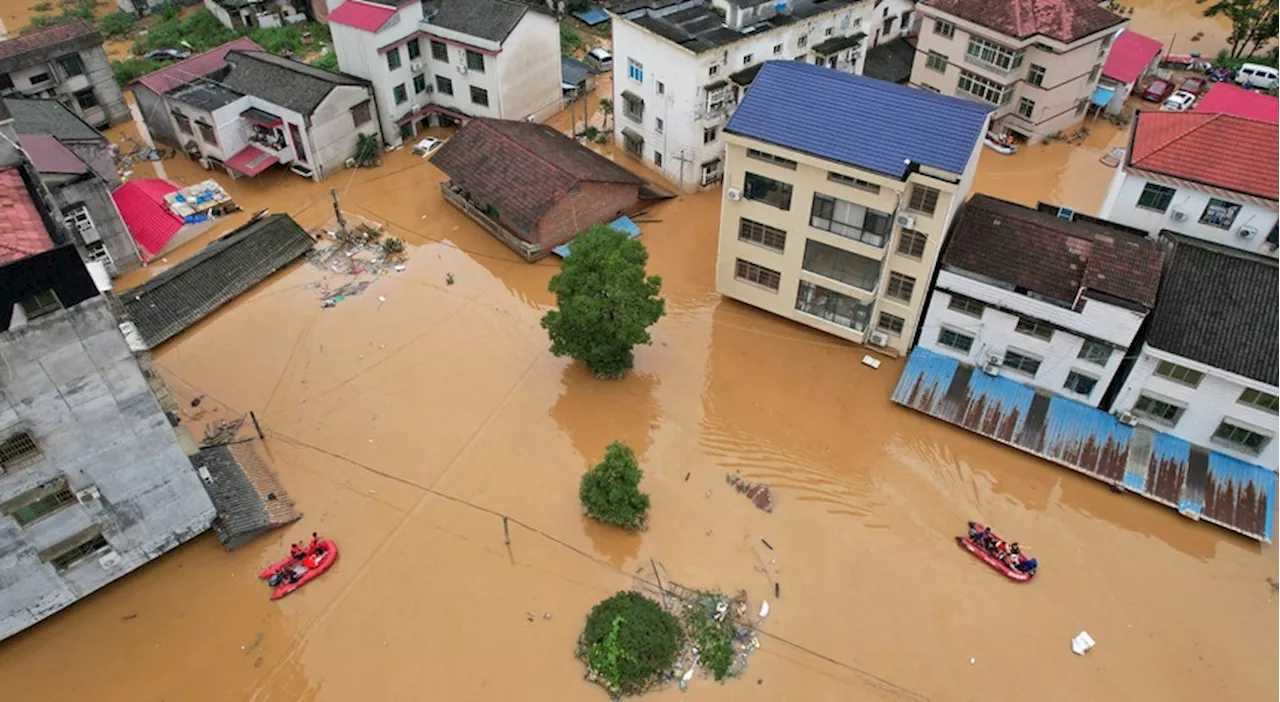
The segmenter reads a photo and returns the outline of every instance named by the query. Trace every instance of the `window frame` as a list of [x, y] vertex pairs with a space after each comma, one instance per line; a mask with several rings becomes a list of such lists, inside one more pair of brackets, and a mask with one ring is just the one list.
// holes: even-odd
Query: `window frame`
[[917, 281], [914, 277], [896, 271], [890, 270], [884, 293], [885, 297], [906, 304], [910, 304], [913, 297]]
[[[1274, 438], [1274, 436], [1254, 429], [1229, 417], [1224, 417], [1211, 436], [1210, 442], [1239, 452], [1255, 456], [1261, 454]], [[1249, 446], [1248, 437], [1258, 437], [1257, 446]], [[1236, 433], [1244, 434], [1244, 442], [1233, 437]], [[1226, 436], [1222, 436], [1224, 429], [1227, 429]]]
[[[1280, 397], [1264, 391], [1252, 388], [1245, 388], [1237, 399], [1237, 403], [1257, 410], [1274, 414], [1280, 413]], [[1252, 393], [1252, 399], [1245, 398]]]
[[[1167, 361], [1158, 360], [1156, 368], [1152, 371], [1153, 375], [1183, 386], [1197, 389], [1205, 376], [1203, 372]], [[1189, 377], [1195, 377], [1194, 381], [1188, 380]]]
[[798, 165], [795, 161], [766, 152], [749, 148], [746, 155], [751, 158], [769, 163], [790, 170], [797, 170]]
[[[1147, 182], [1135, 203], [1135, 207], [1163, 213], [1167, 212], [1178, 189], [1151, 182]], [[1153, 196], [1147, 205], [1143, 201], [1149, 194]], [[1163, 199], [1163, 205], [1159, 204]]]
[[[936, 212], [941, 193], [940, 189], [914, 182], [906, 206], [906, 211], [933, 218]], [[917, 193], [920, 193], [920, 202], [917, 204]]]
[[718, 135], [718, 130], [715, 125], [704, 128], [703, 139], [703, 145], [709, 144], [715, 141]]
[[490, 106], [488, 90], [472, 85], [469, 88], [469, 95], [472, 104], [488, 107]]
[[930, 50], [926, 55], [925, 68], [941, 73], [945, 73], [950, 61], [946, 55], [936, 51]]
[[[1099, 382], [1099, 378], [1090, 375], [1073, 369], [1071, 369], [1068, 373], [1064, 382], [1063, 388], [1075, 394], [1086, 398], [1092, 395]], [[1083, 380], [1089, 383], [1089, 390], [1082, 392], [1077, 386], [1072, 384], [1073, 378], [1079, 381]]]
[[[1043, 363], [1043, 359], [1029, 353], [1014, 349], [1006, 349], [1001, 361], [1001, 366], [1011, 371], [1034, 379]], [[1029, 372], [1026, 366], [1033, 366]], [[1014, 358], [1019, 359], [1011, 363]]]
[[[1235, 202], [1214, 197], [1210, 197], [1198, 221], [1200, 225], [1208, 226], [1224, 230], [1230, 230], [1243, 210], [1243, 205]], [[1216, 206], [1230, 214], [1225, 223], [1217, 222], [1209, 218], [1210, 210]]]
[[214, 125], [197, 118], [194, 122], [201, 140], [208, 145], [221, 148], [217, 139], [217, 133]]
[[988, 66], [995, 70], [1006, 74], [1017, 70], [1023, 63], [1025, 56], [1025, 50], [1011, 48], [976, 35], [971, 34], [965, 50], [966, 58], [980, 65]]
[[425, 74], [419, 74], [414, 76], [413, 81], [414, 94], [419, 95], [426, 92], [428, 87]]
[[[928, 235], [913, 229], [901, 228], [898, 243], [895, 253], [910, 259], [917, 260], [922, 260], [925, 251], [928, 245]], [[919, 251], [915, 252], [918, 244]]]
[[[747, 170], [744, 175], [743, 197], [748, 200], [765, 204], [784, 211], [790, 211], [794, 193], [794, 185], [754, 173]], [[783, 195], [775, 198], [770, 195], [775, 191]], [[763, 192], [759, 191], [761, 187], [768, 189]], [[759, 197], [753, 196], [758, 193]]]
[[1047, 74], [1047, 68], [1039, 64], [1031, 63], [1029, 67], [1026, 81], [1031, 85], [1037, 87], [1043, 87], [1043, 81]]
[[23, 429], [8, 433], [0, 443], [0, 476], [9, 474], [14, 470], [30, 464], [44, 456], [40, 446], [30, 431]]
[[[20, 527], [25, 528], [70, 506], [79, 502], [64, 478], [42, 487], [35, 488], [17, 496], [11, 500], [5, 511], [6, 515], [14, 519]], [[29, 497], [30, 493], [43, 492], [37, 497]], [[15, 504], [20, 500], [22, 504]]]
[[[69, 78], [85, 74], [85, 68], [83, 60], [77, 52], [73, 52], [54, 59], [60, 70]], [[67, 69], [67, 62], [73, 62], [78, 69], [74, 70]]]
[[740, 217], [738, 236], [738, 240], [766, 248], [777, 253], [783, 253], [785, 249], [787, 234], [784, 230], [744, 217]]
[[[72, 94], [76, 101], [78, 108], [83, 111], [95, 108], [101, 106], [92, 87], [89, 87], [81, 90], [76, 91]], [[86, 104], [85, 98], [88, 98], [90, 102]]]
[[419, 38], [415, 37], [406, 42], [406, 50], [409, 61], [411, 62], [421, 58], [421, 47]]
[[1016, 113], [1023, 118], [1030, 120], [1034, 119], [1035, 101], [1025, 97], [1020, 97], [1016, 109]]
[[[1114, 348], [1101, 342], [1085, 339], [1082, 344], [1076, 358], [1101, 367], [1106, 366], [1114, 352]], [[1103, 355], [1099, 361], [1098, 354], [1093, 352], [1098, 349], [1105, 350], [1105, 355]]]
[[[1157, 424], [1171, 428], [1175, 428], [1185, 412], [1186, 407], [1170, 400], [1165, 399], [1144, 393], [1140, 393], [1131, 410], [1134, 415], [1140, 416]], [[1156, 412], [1162, 408], [1173, 411], [1172, 418], [1168, 417], [1166, 412]]]
[[[939, 330], [936, 340], [937, 345], [966, 355], [970, 354], [977, 337], [942, 325]], [[961, 349], [957, 343], [961, 340], [965, 340]]]
[[[809, 226], [834, 235], [881, 249], [887, 245], [892, 232], [892, 219], [888, 214], [816, 191], [812, 196], [809, 220]], [[857, 212], [856, 208], [861, 208], [862, 221], [858, 223], [838, 219], [837, 214], [841, 210], [851, 213]], [[873, 219], [882, 222], [880, 231], [868, 225]]]
[[441, 94], [452, 96], [454, 95], [454, 90], [452, 80], [449, 78], [444, 76], [436, 75], [435, 77], [436, 91]]
[[449, 62], [448, 47], [447, 43], [434, 40], [429, 40], [429, 44], [433, 60], [445, 62]]
[[[741, 258], [736, 258], [734, 279], [776, 293], [780, 290], [782, 272], [778, 271]], [[772, 279], [775, 283], [772, 285], [762, 280], [766, 278]]]
[[644, 71], [643, 64], [637, 61], [633, 58], [628, 58], [627, 73], [629, 79], [638, 83], [643, 84], [644, 76]]
[[833, 182], [874, 194], [879, 194], [881, 191], [881, 186], [855, 177], [847, 176], [836, 172], [828, 171], [828, 181]]
[[400, 54], [400, 47], [396, 46], [386, 52], [385, 57], [386, 64], [389, 71], [395, 71], [400, 69], [403, 65]]
[[905, 331], [905, 318], [887, 312], [881, 311], [877, 317], [876, 330], [892, 336], [901, 337]]
[[1033, 317], [1022, 316], [1018, 316], [1014, 332], [1046, 342], [1051, 342], [1056, 330], [1052, 324]]
[[54, 566], [59, 573], [64, 573], [85, 562], [94, 555], [106, 549], [110, 549], [111, 545], [100, 532], [96, 532], [75, 545], [64, 549], [55, 555], [50, 555], [47, 560], [49, 564]]
[[[976, 319], [982, 319], [988, 304], [974, 298], [953, 292], [947, 291], [950, 298], [948, 302], [948, 309]], [[972, 308], [976, 304], [979, 308], [975, 314]]]
[[957, 93], [967, 95], [984, 102], [997, 106], [1002, 106], [1009, 103], [1014, 92], [1013, 86], [1002, 84], [961, 68], [956, 89]]
[[934, 18], [933, 23], [933, 33], [948, 39], [954, 38], [955, 31], [956, 27], [954, 23], [944, 20]]
[[484, 74], [486, 73], [486, 63], [484, 54], [470, 49], [465, 49], [465, 65], [468, 71]]

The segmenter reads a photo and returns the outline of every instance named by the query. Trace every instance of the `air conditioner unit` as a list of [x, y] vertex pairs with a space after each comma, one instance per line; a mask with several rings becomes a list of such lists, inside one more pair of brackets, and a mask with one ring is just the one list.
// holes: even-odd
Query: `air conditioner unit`
[[411, 71], [415, 73], [422, 73], [424, 65], [421, 61], [416, 61], [411, 64]]
[[907, 214], [899, 214], [896, 218], [896, 222], [901, 228], [908, 229], [913, 229], [915, 226], [915, 221], [914, 216]]
[[1002, 362], [1002, 357], [995, 355], [990, 355], [982, 367], [983, 372], [989, 375], [997, 375]]
[[871, 345], [883, 347], [887, 345], [888, 341], [888, 335], [883, 332], [875, 331], [869, 335], [868, 340]]
[[728, 199], [735, 202], [741, 200], [741, 191], [736, 188], [727, 188], [726, 193]]
[[100, 494], [96, 487], [92, 486], [81, 490], [76, 493], [77, 501], [82, 504], [98, 499]]
[[1248, 240], [1254, 238], [1258, 233], [1258, 229], [1251, 227], [1243, 227], [1238, 230], [1237, 234], [1240, 238]]
[[1074, 212], [1071, 208], [1060, 207], [1058, 211], [1057, 217], [1064, 220], [1071, 221], [1074, 219]]
[[1130, 412], [1126, 411], [1121, 413], [1118, 418], [1120, 422], [1126, 425], [1132, 426], [1137, 423], [1136, 417]]
[[459, 65], [455, 68], [457, 68], [457, 73], [465, 75], [468, 71], [467, 66], [465, 65]]
[[1178, 221], [1182, 221], [1186, 220], [1187, 216], [1187, 212], [1183, 210], [1175, 208], [1171, 210], [1171, 216], [1173, 220]]
[[414, 103], [416, 104], [411, 104], [409, 110], [410, 114], [416, 114], [421, 108], [420, 104]]

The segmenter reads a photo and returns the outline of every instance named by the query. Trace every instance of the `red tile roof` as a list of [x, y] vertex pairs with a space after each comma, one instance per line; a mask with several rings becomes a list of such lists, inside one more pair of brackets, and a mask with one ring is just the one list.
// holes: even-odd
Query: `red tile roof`
[[30, 157], [38, 172], [52, 174], [82, 174], [88, 172], [88, 166], [56, 138], [46, 134], [19, 135], [19, 142]]
[[1102, 74], [1121, 83], [1132, 84], [1144, 73], [1163, 49], [1163, 44], [1159, 41], [1126, 29], [1114, 42], [1107, 59]]
[[1280, 199], [1280, 125], [1226, 114], [1212, 114], [1197, 112], [1140, 112], [1136, 116], [1128, 164], [1135, 168], [1272, 200]]
[[21, 34], [0, 42], [0, 61], [19, 56], [32, 51], [52, 46], [78, 38], [94, 36], [101, 42], [101, 36], [93, 27], [83, 20], [78, 19], [71, 22], [57, 24], [41, 29]]
[[126, 226], [137, 243], [145, 252], [148, 260], [156, 255], [183, 226], [182, 220], [168, 209], [164, 199], [165, 195], [180, 190], [176, 185], [160, 179], [136, 179], [126, 183], [112, 193], [112, 197]]
[[38, 211], [19, 170], [15, 168], [0, 169], [0, 266], [55, 248], [53, 242]]
[[445, 143], [432, 159], [432, 163], [446, 173], [456, 184], [497, 209], [501, 220], [517, 231], [530, 232], [542, 217], [574, 187], [583, 182], [616, 183], [642, 185], [644, 181], [622, 167], [546, 125], [519, 121], [475, 118], [470, 121]]
[[1136, 233], [1089, 221], [1069, 221], [1048, 213], [980, 194], [965, 204], [960, 217], [950, 234], [943, 258], [944, 264], [989, 277], [1070, 305], [1083, 288], [1153, 308], [1155, 302], [1165, 255], [1158, 243]]
[[1127, 21], [1101, 6], [1096, 0], [965, 0], [927, 0], [927, 5], [1014, 38], [1023, 39], [1038, 35], [1068, 43]]
[[392, 15], [396, 14], [397, 8], [363, 2], [356, 0], [348, 0], [329, 13], [328, 18], [329, 22], [358, 29], [369, 32], [376, 32], [385, 24]]
[[169, 65], [139, 78], [136, 82], [159, 94], [193, 81], [198, 78], [207, 76], [226, 66], [226, 54], [232, 50], [261, 51], [262, 47], [248, 37], [241, 37], [210, 50]]
[[1230, 83], [1213, 83], [1206, 95], [1197, 102], [1192, 111], [1210, 113], [1224, 113], [1272, 123], [1280, 122], [1280, 99], [1259, 92], [1251, 91]]

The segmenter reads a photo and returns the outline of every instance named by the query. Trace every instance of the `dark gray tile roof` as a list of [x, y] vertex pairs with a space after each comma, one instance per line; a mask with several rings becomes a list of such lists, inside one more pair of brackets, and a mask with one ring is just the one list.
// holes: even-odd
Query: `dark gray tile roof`
[[867, 35], [862, 32], [857, 32], [851, 35], [835, 37], [831, 38], [813, 46], [812, 51], [817, 54], [826, 55], [830, 55], [846, 49], [858, 46]]
[[153, 348], [184, 330], [311, 249], [314, 243], [308, 234], [287, 215], [277, 213], [246, 225], [211, 244], [190, 258], [159, 274], [139, 287], [120, 293], [126, 310], [148, 348]]
[[561, 64], [562, 83], [573, 85], [578, 85], [584, 82], [591, 71], [587, 65], [575, 59], [562, 55]]
[[167, 95], [176, 100], [202, 110], [211, 112], [244, 97], [240, 93], [208, 80], [202, 79], [195, 82], [181, 86], [171, 91]]
[[525, 4], [500, 0], [437, 0], [438, 11], [427, 24], [502, 43], [523, 17], [528, 8]]
[[14, 129], [21, 134], [48, 134], [62, 141], [93, 141], [106, 139], [101, 133], [85, 122], [58, 101], [53, 100], [4, 98], [3, 102], [14, 121]]
[[244, 94], [262, 98], [281, 106], [309, 116], [334, 88], [341, 85], [368, 86], [367, 81], [347, 74], [322, 70], [304, 63], [265, 52], [237, 51], [228, 52], [226, 60], [231, 68], [221, 82], [226, 87]]
[[296, 521], [300, 516], [283, 487], [255, 448], [253, 441], [203, 448], [189, 460], [196, 469], [205, 468], [211, 480], [201, 482], [218, 512], [213, 527], [223, 545], [230, 549], [235, 549], [268, 530]]
[[1184, 237], [1166, 231], [1161, 234], [1173, 243], [1173, 251], [1167, 259], [1156, 305], [1146, 342], [1156, 348], [1274, 386], [1280, 384], [1280, 349], [1277, 344], [1280, 333], [1277, 300], [1280, 296], [1277, 261]]
[[[742, 40], [748, 33], [725, 26], [724, 19], [708, 1], [661, 15], [648, 13], [648, 3], [623, 3], [612, 9], [634, 23], [694, 53], [700, 53]], [[854, 4], [860, 0], [792, 0], [787, 12], [777, 13], [750, 25], [750, 35], [757, 35], [776, 28], [790, 25], [808, 18]]]
[[902, 37], [876, 46], [868, 50], [866, 54], [862, 75], [895, 83], [902, 83], [909, 80], [915, 55], [915, 47], [906, 38]]

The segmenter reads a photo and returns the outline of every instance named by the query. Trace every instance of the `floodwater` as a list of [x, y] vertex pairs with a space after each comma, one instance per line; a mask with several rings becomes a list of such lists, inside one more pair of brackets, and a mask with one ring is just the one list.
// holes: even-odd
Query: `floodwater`
[[[1136, 497], [1111, 494], [1104, 485], [889, 403], [900, 362], [867, 369], [859, 347], [717, 297], [713, 281], [719, 194], [712, 192], [661, 203], [641, 218], [652, 272], [663, 276], [667, 310], [626, 380], [598, 382], [573, 363], [552, 357], [538, 320], [552, 300], [546, 289], [555, 262], [527, 265], [445, 203], [436, 189], [443, 174], [403, 149], [376, 168], [338, 173], [319, 186], [282, 170], [251, 181], [219, 177], [245, 209], [196, 242], [121, 283], [133, 285], [263, 208], [291, 213], [306, 227], [332, 217], [331, 187], [346, 210], [380, 220], [410, 245], [406, 271], [381, 277], [363, 294], [323, 310], [314, 283], [349, 280], [303, 263], [282, 272], [163, 347], [154, 361], [182, 402], [201, 395], [206, 420], [255, 411], [267, 434], [265, 450], [305, 518], [232, 554], [206, 535], [0, 646], [0, 685], [6, 700], [345, 702], [352, 700], [605, 700], [571, 655], [583, 617], [594, 603], [659, 568], [665, 582], [748, 593], [773, 605], [745, 679], [722, 685], [696, 679], [684, 695], [671, 688], [652, 695], [657, 700], [989, 700], [1033, 695], [1044, 700], [1277, 699], [1276, 551]], [[996, 162], [985, 152], [978, 186], [1023, 202], [1042, 199], [1085, 208], [1091, 175], [1078, 176], [1115, 137], [1100, 131], [1085, 157], [1059, 143]], [[635, 447], [653, 503], [650, 531], [629, 537], [584, 521], [577, 499], [577, 480], [615, 438]], [[342, 556], [326, 575], [277, 604], [254, 576], [260, 567], [313, 530], [337, 539]], [[1029, 547], [1044, 565], [1034, 583], [1014, 585], [953, 546], [967, 519], [986, 521]], [[734, 471], [774, 486], [777, 507], [764, 514], [723, 482]], [[194, 183], [210, 174], [180, 158], [162, 162], [171, 179]], [[1099, 645], [1083, 659], [1070, 653], [1069, 640], [1087, 629]], [[511, 517], [511, 544], [504, 545], [501, 514]]]

